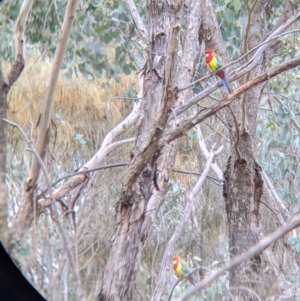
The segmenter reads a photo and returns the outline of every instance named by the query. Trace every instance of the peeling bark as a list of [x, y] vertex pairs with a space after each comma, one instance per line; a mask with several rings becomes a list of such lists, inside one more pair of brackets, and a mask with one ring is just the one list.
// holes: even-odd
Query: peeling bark
[[[252, 154], [251, 141], [250, 137], [246, 132], [240, 136], [240, 145], [244, 145], [244, 149], [241, 153], [244, 159], [238, 160], [232, 160], [232, 157], [229, 158], [227, 167], [224, 176], [225, 181], [224, 190], [224, 194], [229, 230], [229, 249], [231, 258], [242, 253], [253, 245], [259, 241], [259, 222], [258, 218], [259, 208], [263, 187], [263, 181], [261, 175], [261, 168], [253, 158]], [[248, 261], [232, 270], [230, 274], [230, 287], [234, 288], [243, 286], [252, 289], [257, 293], [262, 292], [260, 276], [260, 256], [256, 255]], [[252, 300], [247, 290], [234, 290], [232, 293], [240, 300]]]
[[[176, 88], [174, 84], [177, 47], [177, 36], [179, 28], [176, 23], [181, 7], [171, 4], [167, 1], [150, 1], [149, 6], [149, 20], [148, 31], [150, 44], [148, 59], [143, 71], [144, 77], [144, 92], [140, 117], [140, 124], [135, 146], [133, 150], [133, 157], [127, 171], [120, 198], [116, 206], [116, 221], [114, 234], [111, 240], [110, 254], [104, 272], [101, 291], [99, 295], [99, 301], [126, 301], [132, 300], [132, 288], [141, 259], [142, 254], [154, 220], [169, 186], [169, 174], [174, 162], [175, 154], [163, 159], [165, 153], [172, 154], [176, 149], [172, 144], [159, 146], [159, 141], [166, 124], [169, 111], [174, 106]], [[157, 170], [157, 164], [161, 166], [158, 174]], [[163, 158], [158, 160], [159, 156]]]

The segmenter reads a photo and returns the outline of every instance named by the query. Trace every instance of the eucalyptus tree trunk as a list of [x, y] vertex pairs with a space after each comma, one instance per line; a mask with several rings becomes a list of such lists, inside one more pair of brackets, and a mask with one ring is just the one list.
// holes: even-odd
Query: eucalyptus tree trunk
[[8, 237], [8, 230], [7, 217], [8, 215], [6, 199], [7, 194], [6, 191], [5, 177], [6, 151], [5, 125], [3, 118], [6, 118], [6, 93], [8, 84], [0, 69], [0, 241], [6, 245]]
[[[259, 238], [259, 210], [263, 187], [263, 182], [261, 172], [261, 168], [256, 160], [256, 151], [257, 147], [256, 136], [258, 107], [265, 84], [264, 83], [250, 90], [249, 90], [230, 106], [226, 113], [229, 127], [231, 132], [230, 139], [231, 143], [230, 154], [224, 176], [225, 183], [224, 188], [224, 196], [229, 228], [229, 245], [231, 257], [240, 254], [258, 242]], [[230, 274], [230, 283], [231, 293], [235, 296], [237, 300], [258, 300], [251, 290], [263, 298], [263, 285], [264, 281], [261, 277], [261, 264], [260, 255], [256, 255], [247, 261], [233, 269]], [[264, 22], [262, 12], [267, 1], [257, 1], [250, 17], [249, 31], [245, 34], [242, 52], [246, 52], [263, 41], [263, 36]], [[265, 65], [261, 56], [260, 63], [254, 69], [245, 75], [244, 81], [254, 78], [265, 71]]]
[[7, 198], [5, 178], [6, 168], [5, 169], [6, 159], [6, 142], [5, 131], [6, 127], [3, 119], [6, 118], [6, 113], [7, 103], [6, 101], [9, 90], [18, 78], [22, 72], [25, 64], [24, 57], [25, 30], [27, 18], [32, 6], [33, 0], [25, 0], [21, 8], [16, 24], [16, 37], [15, 41], [16, 55], [15, 59], [7, 75], [3, 74], [0, 68], [0, 240], [9, 252], [9, 233], [7, 221], [8, 214], [7, 207]]
[[177, 36], [179, 28], [176, 23], [180, 16], [181, 6], [172, 4], [168, 1], [150, 1], [148, 8], [149, 21], [148, 26], [148, 59], [142, 71], [144, 79], [141, 114], [139, 128], [135, 146], [132, 152], [132, 159], [125, 177], [120, 198], [116, 206], [115, 232], [111, 240], [110, 254], [103, 275], [104, 275], [99, 299], [101, 301], [126, 301], [132, 300], [132, 288], [141, 259], [142, 254], [154, 220], [169, 186], [169, 174], [174, 162], [176, 147], [173, 143], [166, 145], [158, 144], [166, 125], [169, 111], [174, 106], [176, 87], [174, 83], [177, 49]]
[[[224, 175], [224, 197], [229, 229], [229, 249], [231, 258], [242, 253], [259, 241], [259, 210], [263, 187], [261, 168], [256, 160], [256, 151], [257, 147], [256, 136], [258, 107], [265, 83], [263, 83], [247, 91], [229, 105], [225, 113], [229, 130], [230, 140], [230, 155]], [[237, 300], [257, 300], [256, 293], [262, 298], [265, 293], [264, 282], [262, 277], [260, 256], [258, 254], [230, 271], [230, 294]], [[248, 24], [245, 34], [241, 52], [245, 53], [263, 41], [265, 35], [264, 16], [263, 12], [268, 1], [259, 0], [257, 1], [249, 1]], [[203, 11], [207, 12], [203, 17], [202, 32], [207, 48], [212, 48], [228, 62], [228, 57], [219, 27], [215, 18], [214, 12], [211, 3], [205, 1]], [[238, 80], [240, 85], [266, 72], [266, 57], [270, 59], [277, 48], [270, 46], [267, 54], [260, 54], [255, 67]], [[279, 22], [284, 22], [286, 18], [282, 18]], [[281, 25], [277, 24], [275, 28]]]

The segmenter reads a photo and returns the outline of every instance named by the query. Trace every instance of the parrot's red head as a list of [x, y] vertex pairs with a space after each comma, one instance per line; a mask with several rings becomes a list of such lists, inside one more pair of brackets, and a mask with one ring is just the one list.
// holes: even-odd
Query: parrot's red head
[[173, 257], [172, 255], [173, 269], [176, 270], [180, 260], [180, 257], [178, 255], [174, 255]]
[[210, 62], [214, 55], [214, 51], [210, 49], [207, 49], [203, 52], [205, 53], [206, 61], [207, 64]]

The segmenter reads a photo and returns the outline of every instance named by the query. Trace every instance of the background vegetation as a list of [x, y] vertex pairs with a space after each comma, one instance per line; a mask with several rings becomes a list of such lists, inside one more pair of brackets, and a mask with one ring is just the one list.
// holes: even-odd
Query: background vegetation
[[[106, 135], [130, 113], [137, 98], [139, 88], [137, 73], [145, 62], [145, 51], [137, 39], [136, 33], [125, 3], [121, 1], [81, 1], [56, 90], [52, 117], [48, 152], [45, 162], [53, 182], [83, 166], [97, 151]], [[299, 212], [300, 146], [299, 115], [300, 91], [299, 67], [284, 73], [269, 81], [263, 94], [259, 108], [257, 138], [258, 142], [257, 159], [274, 187], [274, 195], [264, 194], [260, 215], [262, 234], [267, 234], [279, 227], [278, 215], [286, 218]], [[126, 166], [96, 170], [85, 184], [68, 195], [63, 201], [74, 210], [68, 212], [58, 203], [69, 246], [75, 259], [86, 300], [95, 300], [100, 290], [102, 274], [109, 252], [109, 241], [113, 232], [115, 208]], [[67, 1], [54, 1], [49, 5], [47, 0], [38, 0], [35, 4], [28, 20], [27, 31], [28, 56], [25, 69], [9, 93], [7, 101], [7, 118], [21, 126], [35, 140], [41, 104]], [[155, 287], [165, 246], [182, 217], [186, 200], [186, 193], [192, 189], [204, 167], [206, 160], [199, 145], [197, 129], [193, 129], [181, 138], [174, 171], [172, 175], [172, 186], [158, 215], [142, 261], [134, 291], [134, 300], [150, 300]], [[77, 300], [75, 282], [68, 263], [67, 253], [55, 223], [55, 217], [51, 209], [46, 208], [32, 227], [22, 247], [15, 250], [15, 256], [22, 271], [48, 300]], [[222, 193], [222, 183], [212, 170], [200, 193], [195, 199], [191, 217], [181, 237], [177, 242], [175, 251], [197, 268], [198, 263], [192, 259], [195, 255], [201, 259], [201, 265], [211, 272], [228, 261], [227, 220]], [[300, 240], [298, 231], [271, 246], [286, 281], [284, 284], [263, 255], [265, 278], [261, 280], [268, 284], [267, 296], [289, 295], [300, 301], [299, 255], [300, 251]], [[12, 223], [24, 194], [22, 187], [30, 169], [32, 154], [26, 151], [26, 145], [15, 128], [7, 127], [7, 175], [9, 222]], [[248, 11], [245, 3], [240, 1], [220, 0], [215, 3], [215, 10], [227, 48], [233, 60], [239, 57], [247, 20]], [[9, 0], [0, 5], [0, 49], [3, 71], [14, 57], [14, 24], [20, 8], [19, 0]], [[200, 127], [208, 150], [215, 142], [225, 148], [216, 161], [224, 172], [229, 152], [229, 141], [228, 130], [221, 114], [207, 119]], [[270, 63], [270, 67], [299, 55], [300, 36], [297, 31], [292, 34], [282, 36], [280, 50]], [[103, 165], [129, 162], [133, 144], [125, 144], [109, 153]], [[225, 300], [224, 294], [227, 290], [228, 280], [226, 275], [204, 292], [203, 300]], [[281, 15], [283, 7], [281, 1], [273, 1], [265, 27], [271, 29]], [[203, 56], [200, 49], [195, 71], [195, 78], [206, 73], [203, 63]], [[119, 139], [132, 138], [136, 133], [133, 127], [121, 135]], [[144, 1], [135, 1], [141, 15], [145, 18]], [[47, 186], [42, 177], [38, 189], [38, 194], [43, 194]], [[175, 292], [174, 297], [185, 287], [181, 283]], [[207, 98], [200, 106], [212, 103], [212, 98]], [[170, 272], [169, 279], [170, 286], [175, 280]], [[221, 98], [218, 91], [211, 96]], [[198, 92], [201, 87], [195, 86], [194, 93]], [[299, 22], [292, 29], [299, 29]], [[276, 194], [281, 201], [273, 199]], [[191, 112], [199, 108], [192, 107]]]

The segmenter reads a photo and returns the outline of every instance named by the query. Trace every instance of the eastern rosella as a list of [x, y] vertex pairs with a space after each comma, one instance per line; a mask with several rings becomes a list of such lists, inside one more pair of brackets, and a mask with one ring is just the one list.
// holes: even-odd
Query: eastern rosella
[[[175, 255], [173, 256], [172, 257], [173, 267], [174, 273], [177, 278], [180, 278], [190, 273], [190, 272], [186, 265], [182, 260], [180, 257], [180, 256]], [[189, 281], [193, 284], [195, 283], [193, 278], [191, 274], [188, 278]]]
[[221, 79], [224, 86], [226, 90], [229, 95], [233, 91], [226, 77], [225, 78], [225, 74], [224, 70], [220, 70], [220, 71], [217, 70], [223, 67], [223, 63], [221, 57], [212, 50], [211, 49], [207, 49], [206, 51], [205, 49], [206, 62], [207, 68], [212, 72], [216, 72], [216, 75]]

